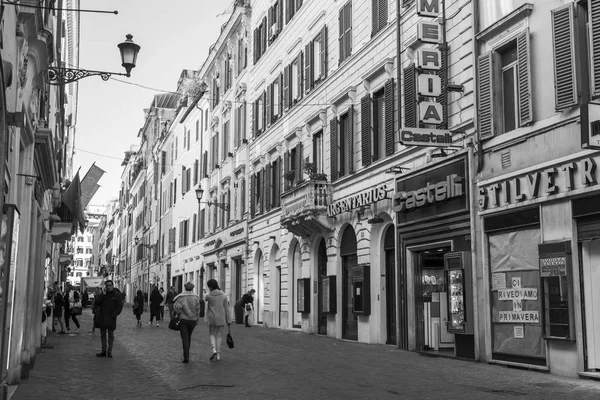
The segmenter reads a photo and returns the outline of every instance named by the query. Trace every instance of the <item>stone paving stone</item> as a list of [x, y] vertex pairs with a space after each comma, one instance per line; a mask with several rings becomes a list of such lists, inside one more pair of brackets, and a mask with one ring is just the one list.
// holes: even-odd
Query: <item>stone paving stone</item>
[[246, 329], [241, 325], [231, 325], [236, 348], [229, 350], [223, 340], [222, 361], [209, 362], [208, 325], [202, 320], [193, 332], [190, 364], [182, 364], [181, 342], [178, 333], [168, 330], [166, 321], [159, 327], [148, 325], [149, 314], [143, 313], [143, 328], [137, 328], [130, 306], [126, 306], [118, 321], [113, 359], [97, 359], [94, 354], [100, 350], [99, 331], [93, 336], [86, 335], [91, 323], [91, 313], [87, 308], [81, 318], [83, 330], [79, 335], [49, 335], [49, 343], [56, 345], [56, 349], [44, 350], [39, 354], [29, 379], [21, 383], [13, 396], [15, 400], [38, 399], [192, 399], [216, 396], [220, 399], [463, 399], [600, 399], [600, 382], [557, 377], [546, 373], [444, 358], [429, 357], [388, 346], [363, 344], [296, 332], [256, 327]]

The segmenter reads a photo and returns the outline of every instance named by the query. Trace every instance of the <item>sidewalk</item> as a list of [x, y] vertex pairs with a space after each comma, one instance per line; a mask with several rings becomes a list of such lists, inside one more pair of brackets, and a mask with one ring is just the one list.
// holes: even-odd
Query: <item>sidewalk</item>
[[218, 362], [209, 362], [208, 327], [203, 320], [193, 332], [190, 363], [183, 365], [179, 333], [168, 330], [166, 322], [159, 327], [148, 325], [149, 313], [143, 313], [143, 327], [138, 329], [129, 304], [118, 319], [113, 359], [94, 357], [100, 349], [99, 332], [92, 336], [86, 335], [92, 323], [90, 309], [83, 310], [81, 334], [62, 335], [50, 334], [48, 342], [55, 345], [56, 349], [43, 349], [29, 378], [20, 385], [13, 396], [14, 400], [39, 399], [191, 399], [214, 395], [222, 399], [494, 399], [506, 398], [549, 399], [600, 399], [600, 382], [562, 378], [543, 373], [459, 360], [423, 356], [388, 346], [362, 344], [295, 332], [256, 327], [246, 328], [241, 325], [231, 325], [236, 348], [229, 350], [223, 341], [223, 360]]

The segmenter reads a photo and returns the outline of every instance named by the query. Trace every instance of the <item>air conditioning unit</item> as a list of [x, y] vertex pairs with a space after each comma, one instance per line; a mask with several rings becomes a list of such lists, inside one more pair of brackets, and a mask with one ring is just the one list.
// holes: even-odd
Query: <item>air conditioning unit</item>
[[270, 27], [270, 37], [273, 38], [278, 34], [278, 26], [279, 25], [275, 24]]

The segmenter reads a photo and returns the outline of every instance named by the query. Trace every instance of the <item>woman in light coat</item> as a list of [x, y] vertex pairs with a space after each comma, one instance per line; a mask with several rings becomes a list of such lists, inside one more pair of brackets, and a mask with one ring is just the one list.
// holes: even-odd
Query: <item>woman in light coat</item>
[[189, 353], [192, 333], [201, 315], [201, 304], [202, 300], [195, 294], [192, 291], [195, 285], [189, 282], [184, 285], [185, 291], [178, 295], [174, 298], [173, 309], [175, 313], [179, 314], [180, 322], [180, 334], [182, 342], [183, 352], [183, 363], [189, 363]]
[[209, 324], [209, 334], [211, 349], [210, 361], [215, 360], [219, 361], [221, 358], [221, 346], [224, 330], [224, 326], [227, 325], [229, 330], [232, 319], [230, 309], [229, 300], [223, 291], [221, 291], [216, 280], [211, 279], [206, 283], [210, 291], [206, 297], [207, 307], [207, 320]]

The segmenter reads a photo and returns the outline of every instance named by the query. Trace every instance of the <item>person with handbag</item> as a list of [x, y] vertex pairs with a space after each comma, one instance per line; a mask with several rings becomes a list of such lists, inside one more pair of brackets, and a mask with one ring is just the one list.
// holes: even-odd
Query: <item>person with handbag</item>
[[[96, 354], [97, 357], [107, 357], [112, 358], [112, 350], [114, 339], [114, 332], [116, 328], [117, 317], [122, 312], [124, 301], [123, 296], [119, 290], [115, 288], [112, 280], [105, 280], [105, 292], [97, 295], [95, 298], [96, 313], [94, 319], [94, 326], [100, 329], [102, 348], [101, 352]], [[108, 335], [108, 343], [107, 340], [107, 333]]]
[[253, 304], [255, 291], [256, 290], [252, 289], [243, 295], [241, 301], [244, 313], [244, 317], [245, 327], [252, 327], [252, 324], [248, 321], [253, 318], [253, 313], [254, 309]]
[[67, 295], [68, 297], [66, 303], [70, 304], [69, 305], [69, 310], [68, 314], [65, 314], [65, 321], [67, 326], [67, 330], [70, 330], [68, 322], [69, 318], [73, 320], [77, 328], [75, 333], [79, 333], [80, 328], [80, 324], [76, 316], [82, 314], [82, 304], [80, 296], [78, 291], [70, 289]]
[[221, 360], [221, 346], [224, 330], [224, 326], [227, 325], [229, 331], [232, 320], [229, 301], [227, 297], [223, 291], [221, 291], [216, 280], [211, 279], [206, 283], [210, 291], [206, 296], [207, 310], [207, 320], [209, 324], [209, 334], [211, 350], [210, 360]]
[[195, 287], [193, 283], [187, 282], [184, 286], [185, 291], [174, 297], [173, 306], [173, 313], [172, 318], [179, 318], [179, 329], [182, 342], [183, 352], [183, 363], [189, 363], [189, 356], [192, 332], [198, 323], [199, 318], [203, 318], [202, 309], [203, 311], [202, 305], [203, 301], [192, 291]]
[[137, 327], [142, 327], [141, 320], [141, 316], [144, 310], [144, 305], [143, 307], [144, 301], [143, 292], [140, 290], [138, 290], [136, 295], [134, 299], [133, 312], [136, 317], [137, 321]]

